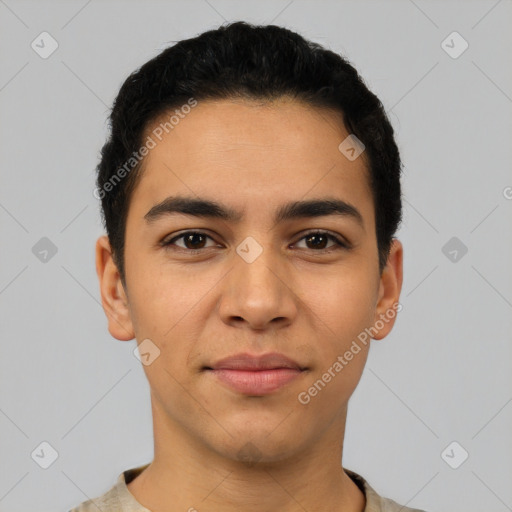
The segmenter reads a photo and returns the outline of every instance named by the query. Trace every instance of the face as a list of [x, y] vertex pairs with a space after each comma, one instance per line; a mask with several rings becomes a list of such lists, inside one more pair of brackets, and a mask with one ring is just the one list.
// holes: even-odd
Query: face
[[[370, 337], [363, 344], [361, 334], [397, 305], [402, 281], [402, 247], [395, 241], [385, 270], [379, 275], [373, 203], [364, 156], [350, 160], [337, 148], [348, 135], [338, 113], [315, 109], [293, 100], [282, 99], [272, 104], [229, 100], [201, 102], [151, 149], [144, 163], [144, 173], [133, 194], [127, 218], [125, 252], [126, 288], [122, 286], [104, 236], [97, 243], [97, 267], [111, 335], [121, 340], [137, 339], [147, 360], [144, 367], [151, 389], [154, 419], [226, 458], [252, 457], [269, 461], [285, 458], [310, 448], [328, 431], [343, 432], [347, 403], [361, 376], [367, 356]], [[381, 339], [391, 330], [394, 320], [390, 314], [386, 322], [372, 338]], [[243, 355], [234, 359], [223, 364], [221, 359]], [[268, 359], [250, 359], [271, 354]]]

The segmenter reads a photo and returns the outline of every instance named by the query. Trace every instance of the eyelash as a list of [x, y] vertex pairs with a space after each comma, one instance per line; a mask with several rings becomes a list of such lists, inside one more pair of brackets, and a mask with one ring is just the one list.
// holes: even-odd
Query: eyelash
[[[308, 249], [313, 252], [324, 253], [329, 253], [335, 250], [344, 249], [349, 251], [350, 246], [341, 239], [327, 231], [321, 230], [314, 230], [303, 235], [296, 243], [301, 241], [306, 238], [313, 235], [324, 236], [335, 242], [337, 246], [332, 246], [328, 248], [316, 250], [314, 249]], [[159, 244], [168, 250], [170, 250], [174, 242], [181, 239], [190, 234], [195, 234], [204, 236], [213, 240], [211, 236], [206, 233], [199, 231], [187, 231], [169, 240], [164, 240]], [[190, 249], [182, 247], [177, 248], [188, 253], [195, 254], [209, 248], [195, 249]]]

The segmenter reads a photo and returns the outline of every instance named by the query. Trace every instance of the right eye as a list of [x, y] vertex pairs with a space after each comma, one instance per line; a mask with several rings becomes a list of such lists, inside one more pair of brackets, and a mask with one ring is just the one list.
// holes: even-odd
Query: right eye
[[[172, 249], [173, 246], [175, 246], [185, 250], [188, 252], [193, 252], [200, 251], [205, 248], [209, 248], [210, 247], [205, 247], [206, 239], [214, 240], [210, 236], [203, 232], [197, 231], [188, 231], [182, 233], [179, 235], [167, 240], [164, 239], [160, 244], [167, 249]], [[183, 239], [184, 246], [175, 244], [176, 240], [177, 241], [181, 239]]]

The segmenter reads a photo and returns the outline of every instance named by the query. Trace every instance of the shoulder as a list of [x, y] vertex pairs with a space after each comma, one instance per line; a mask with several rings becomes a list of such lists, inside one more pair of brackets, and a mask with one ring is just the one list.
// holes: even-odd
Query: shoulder
[[96, 498], [90, 499], [80, 504], [76, 507], [70, 510], [69, 512], [98, 512], [98, 510], [107, 510], [110, 512], [120, 512], [123, 510], [116, 484], [106, 493]]
[[344, 470], [349, 476], [364, 493], [366, 498], [366, 506], [363, 512], [426, 512], [423, 510], [411, 508], [401, 505], [393, 500], [379, 495], [371, 485], [360, 475], [348, 469], [344, 468]]
[[423, 510], [417, 509], [404, 506], [399, 504], [393, 500], [388, 498], [380, 497], [380, 507], [379, 512], [426, 512]]
[[115, 485], [102, 495], [85, 501], [68, 512], [96, 512], [100, 511], [105, 512], [150, 512], [139, 503], [129, 491], [127, 487], [128, 483], [145, 469], [149, 464], [129, 469], [120, 474]]

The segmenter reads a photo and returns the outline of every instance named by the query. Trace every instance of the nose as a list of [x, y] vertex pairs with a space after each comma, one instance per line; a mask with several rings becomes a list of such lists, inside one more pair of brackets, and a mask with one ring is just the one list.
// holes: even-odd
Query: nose
[[284, 262], [279, 262], [279, 255], [272, 255], [270, 249], [265, 249], [255, 260], [245, 259], [237, 253], [233, 255], [233, 267], [223, 281], [223, 287], [219, 307], [219, 313], [223, 322], [231, 326], [244, 327], [260, 331], [288, 326], [293, 322], [297, 314], [298, 297], [294, 294], [291, 276]]

